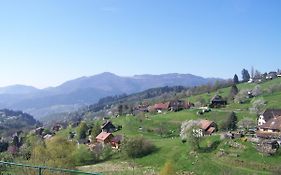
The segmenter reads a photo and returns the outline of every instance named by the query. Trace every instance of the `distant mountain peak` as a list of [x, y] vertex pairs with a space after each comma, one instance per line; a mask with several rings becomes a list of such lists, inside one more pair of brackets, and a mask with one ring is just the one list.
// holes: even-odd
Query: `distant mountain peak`
[[4, 87], [1, 87], [0, 90], [0, 94], [27, 94], [34, 93], [39, 91], [40, 90], [32, 86], [23, 85], [15, 84], [17, 85], [12, 85]]

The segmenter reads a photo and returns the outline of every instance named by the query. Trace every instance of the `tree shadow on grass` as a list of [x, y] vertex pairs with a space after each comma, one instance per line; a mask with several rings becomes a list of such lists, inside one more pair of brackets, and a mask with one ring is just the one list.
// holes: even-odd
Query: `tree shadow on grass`
[[218, 147], [220, 145], [221, 141], [214, 141], [210, 146], [206, 147], [200, 147], [200, 150], [199, 148], [198, 152], [205, 153], [209, 153], [215, 151]]

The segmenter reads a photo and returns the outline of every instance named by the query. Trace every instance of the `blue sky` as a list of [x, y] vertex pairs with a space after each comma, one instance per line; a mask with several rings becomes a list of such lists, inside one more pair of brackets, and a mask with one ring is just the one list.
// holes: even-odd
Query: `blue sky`
[[40, 87], [55, 86], [67, 80], [83, 76], [88, 76], [107, 71], [120, 75], [127, 76], [137, 74], [190, 73], [207, 77], [215, 77], [230, 78], [235, 73], [239, 74], [244, 67], [249, 69], [253, 66], [262, 72], [281, 68], [280, 58], [281, 54], [281, 0], [275, 0], [175, 0], [47, 0], [43, 1], [33, 0], [0, 0], [0, 86], [4, 86], [12, 84], [25, 84]]

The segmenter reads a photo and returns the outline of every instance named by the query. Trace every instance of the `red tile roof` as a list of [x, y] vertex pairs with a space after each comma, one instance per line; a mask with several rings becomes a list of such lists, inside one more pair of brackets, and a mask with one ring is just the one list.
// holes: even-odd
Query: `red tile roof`
[[209, 128], [208, 127], [214, 122], [212, 121], [206, 120], [202, 120], [201, 119], [200, 124], [201, 129], [205, 130]]
[[165, 103], [159, 103], [154, 105], [154, 109], [165, 110], [167, 110], [169, 108], [170, 104], [169, 102]]
[[109, 136], [113, 136], [111, 135], [113, 134], [105, 132], [101, 132], [96, 138], [98, 140], [102, 140], [102, 141], [106, 140]]

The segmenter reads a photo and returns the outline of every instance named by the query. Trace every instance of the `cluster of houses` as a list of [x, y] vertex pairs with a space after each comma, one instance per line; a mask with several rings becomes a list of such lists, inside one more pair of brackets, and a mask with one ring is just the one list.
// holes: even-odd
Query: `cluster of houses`
[[109, 144], [113, 147], [111, 148], [119, 149], [120, 147], [120, 145], [123, 139], [123, 137], [122, 135], [118, 135], [114, 136], [113, 133], [114, 132], [118, 130], [118, 128], [117, 127], [113, 125], [111, 121], [106, 121], [106, 122], [102, 124], [101, 128], [101, 132], [96, 138], [96, 142], [105, 145], [105, 144]]
[[266, 73], [258, 75], [256, 75], [249, 80], [248, 83], [260, 83], [266, 80], [271, 80], [276, 78], [281, 77], [281, 72], [279, 69], [276, 73], [276, 71], [273, 71]]
[[180, 111], [185, 109], [189, 109], [194, 106], [194, 104], [183, 100], [172, 100], [167, 102], [157, 103], [153, 105], [145, 104], [139, 105], [134, 108], [133, 114], [135, 115], [141, 112], [151, 112], [156, 111], [157, 113], [161, 113], [165, 111], [173, 111], [175, 112]]
[[[90, 149], [93, 149], [96, 145], [100, 144], [105, 145], [110, 145], [113, 147], [111, 148], [119, 149], [121, 142], [124, 138], [120, 135], [113, 136], [115, 135], [112, 134], [121, 128], [113, 125], [111, 121], [105, 121], [101, 126], [101, 133], [95, 138], [94, 139], [89, 136], [89, 139], [82, 139], [78, 140], [78, 144], [83, 144], [87, 145]], [[34, 134], [40, 137], [45, 140], [49, 140], [53, 138], [56, 134], [59, 131], [66, 128], [68, 126], [59, 123], [55, 123], [51, 128], [51, 130], [49, 130], [43, 127], [39, 127], [32, 131]], [[75, 132], [70, 132], [69, 135], [69, 140], [73, 140], [76, 134]]]

